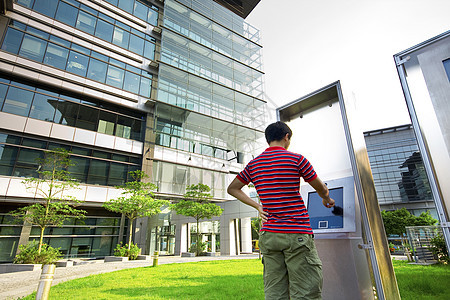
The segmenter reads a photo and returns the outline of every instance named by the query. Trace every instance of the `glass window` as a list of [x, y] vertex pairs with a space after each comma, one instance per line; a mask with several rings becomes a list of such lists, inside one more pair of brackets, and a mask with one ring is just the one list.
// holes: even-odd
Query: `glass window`
[[106, 83], [106, 84], [111, 85], [118, 88], [122, 88], [123, 81], [124, 75], [124, 70], [110, 65], [108, 68]]
[[116, 163], [111, 163], [109, 175], [108, 185], [114, 185], [112, 186], [119, 185], [123, 185], [127, 178], [128, 165]]
[[149, 8], [145, 5], [138, 1], [135, 1], [134, 6], [134, 16], [142, 20], [146, 20], [147, 19], [148, 11]]
[[66, 65], [68, 56], [69, 50], [60, 46], [50, 43], [49, 42], [45, 55], [44, 60], [44, 64], [45, 64], [64, 70]]
[[71, 43], [70, 42], [58, 37], [54, 36], [55, 35], [50, 35], [50, 41], [51, 41], [58, 44], [63, 46], [67, 48], [70, 48], [71, 47]]
[[131, 138], [131, 130], [133, 122], [134, 121], [130, 118], [129, 118], [122, 116], [118, 116], [118, 120], [117, 124], [116, 133], [115, 135], [120, 137], [127, 138]]
[[114, 26], [111, 24], [103, 20], [99, 19], [97, 21], [97, 25], [95, 33], [95, 37], [96, 36], [100, 38], [109, 42], [111, 42], [114, 30]]
[[128, 162], [129, 159], [128, 156], [116, 154], [112, 154], [112, 159], [117, 161]]
[[0, 144], [0, 175], [4, 175], [9, 176], [12, 174], [13, 167], [15, 163], [17, 155], [18, 149], [17, 147]]
[[78, 116], [76, 124], [76, 127], [88, 130], [95, 131], [97, 127], [98, 115], [98, 109], [83, 105], [80, 105]]
[[98, 160], [91, 160], [88, 177], [87, 179], [87, 183], [92, 184], [106, 185], [107, 183], [107, 178], [109, 171], [109, 162]]
[[124, 90], [137, 94], [138, 94], [139, 90], [140, 76], [134, 73], [133, 73], [126, 71], [125, 73], [125, 77], [123, 87]]
[[133, 13], [133, 2], [135, 1], [125, 0], [119, 0], [118, 7], [126, 11], [126, 12]]
[[70, 174], [72, 178], [76, 179], [81, 182], [86, 182], [86, 178], [88, 173], [90, 159], [81, 157], [73, 156], [69, 157], [74, 165], [70, 167], [69, 167], [68, 171], [72, 174]]
[[32, 59], [36, 61], [42, 62], [47, 43], [39, 38], [26, 34], [25, 35], [19, 53], [19, 55], [23, 57]]
[[28, 8], [32, 8], [33, 4], [34, 4], [34, 0], [17, 0], [17, 3], [22, 5]]
[[140, 55], [143, 55], [144, 49], [144, 40], [141, 38], [133, 34], [130, 35], [130, 40], [128, 49], [131, 51]]
[[47, 142], [45, 141], [35, 139], [27, 138], [23, 138], [22, 144], [23, 146], [27, 146], [31, 147], [36, 148], [46, 149], [47, 145]]
[[2, 45], [1, 49], [14, 54], [18, 54], [24, 33], [15, 29], [9, 28], [8, 29], [5, 38]]
[[94, 34], [96, 23], [97, 18], [88, 13], [87, 13], [83, 11], [79, 11], [76, 27], [77, 28], [85, 32], [90, 34]]
[[111, 64], [117, 66], [124, 69], [126, 66], [126, 64], [125, 63], [115, 59], [111, 58], [109, 60], [110, 65]]
[[157, 26], [158, 12], [153, 10], [154, 9], [149, 9], [148, 11], [147, 22], [155, 26]]
[[37, 177], [38, 175], [37, 170], [39, 166], [37, 159], [43, 158], [43, 151], [23, 148], [21, 148], [18, 155], [16, 165], [13, 176], [24, 177]]
[[70, 52], [66, 70], [70, 72], [81, 76], [84, 77], [86, 76], [86, 72], [89, 59], [87, 56], [77, 52], [71, 50]]
[[144, 56], [145, 58], [153, 60], [154, 58], [155, 44], [152, 43], [148, 41], [145, 41]]
[[108, 159], [110, 158], [110, 154], [111, 153], [102, 151], [94, 150], [92, 154], [92, 156], [99, 158], [103, 158]]
[[450, 59], [446, 59], [448, 60], [443, 61], [443, 63], [447, 76], [450, 82]]
[[6, 112], [22, 116], [28, 116], [34, 92], [24, 90], [16, 87], [11, 86], [8, 91], [3, 108], [3, 112]]
[[58, 100], [50, 96], [36, 93], [32, 104], [30, 113], [30, 117], [46, 121], [53, 122], [53, 119]]
[[103, 111], [100, 111], [99, 120], [97, 131], [101, 133], [112, 135], [114, 134], [114, 129], [117, 116], [117, 115]]
[[59, 100], [55, 117], [55, 123], [57, 123], [70, 126], [75, 126], [75, 122], [77, 118], [78, 110], [79, 105], [74, 103], [62, 100]]
[[141, 81], [140, 86], [139, 95], [149, 98], [150, 98], [151, 90], [151, 80], [147, 78], [141, 76], [140, 81]]
[[116, 45], [127, 49], [128, 48], [129, 38], [129, 33], [118, 27], [115, 27], [114, 30], [112, 43]]
[[6, 94], [8, 87], [8, 85], [2, 84], [0, 84], [0, 111], [2, 107], [2, 105], [3, 105]]
[[53, 18], [55, 14], [56, 9], [58, 5], [59, 0], [38, 0], [40, 1], [35, 1], [34, 7], [33, 8], [34, 10], [50, 17]]
[[115, 6], [117, 6], [118, 2], [118, 0], [104, 0], [111, 4]]
[[141, 120], [137, 120], [135, 118], [131, 128], [131, 138], [134, 139], [141, 140], [142, 138], [142, 134], [143, 130], [142, 125], [143, 127], [143, 123]]
[[58, 8], [56, 14], [55, 19], [64, 23], [72, 27], [76, 26], [75, 25], [78, 13], [78, 9], [74, 7], [73, 6], [61, 1], [58, 6]]
[[88, 72], [87, 73], [87, 77], [93, 80], [98, 81], [104, 83], [105, 81], [107, 70], [107, 64], [96, 59], [91, 58], [89, 64]]

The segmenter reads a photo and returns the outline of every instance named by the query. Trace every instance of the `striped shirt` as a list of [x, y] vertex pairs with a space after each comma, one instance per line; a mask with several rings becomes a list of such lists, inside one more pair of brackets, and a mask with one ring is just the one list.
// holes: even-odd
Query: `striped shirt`
[[285, 233], [301, 233], [312, 234], [312, 230], [310, 225], [309, 216], [299, 191], [300, 185], [300, 177], [303, 177], [307, 183], [315, 179], [317, 175], [313, 167], [306, 158], [299, 154], [293, 153], [288, 151], [282, 147], [269, 147], [261, 154], [250, 162], [236, 177], [245, 184], [253, 183], [256, 189], [263, 206], [264, 211], [268, 212], [268, 221], [262, 224], [261, 231], [265, 231]]

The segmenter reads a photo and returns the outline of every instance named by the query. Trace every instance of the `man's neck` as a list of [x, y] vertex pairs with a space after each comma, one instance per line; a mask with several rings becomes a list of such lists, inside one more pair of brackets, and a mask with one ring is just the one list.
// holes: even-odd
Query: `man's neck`
[[281, 147], [286, 149], [286, 146], [284, 141], [271, 141], [273, 142], [269, 143], [269, 147]]

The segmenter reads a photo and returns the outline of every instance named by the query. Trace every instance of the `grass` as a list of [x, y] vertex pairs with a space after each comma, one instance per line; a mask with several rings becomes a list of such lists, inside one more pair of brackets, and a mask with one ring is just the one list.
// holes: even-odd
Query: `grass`
[[[223, 261], [216, 261], [161, 265], [155, 268], [151, 267], [123, 270], [98, 275], [94, 275], [62, 283], [51, 288], [50, 299], [181, 299], [225, 299], [229, 300], [242, 299], [264, 299], [262, 272], [263, 268], [260, 260], [227, 260]], [[438, 300], [450, 299], [450, 265], [437, 265], [425, 266], [408, 264], [404, 261], [393, 260], [393, 262], [401, 296], [403, 300], [412, 300], [416, 299], [425, 300], [429, 299]], [[35, 293], [22, 299], [34, 299]]]
[[[263, 282], [262, 275], [263, 267], [260, 260], [228, 260], [224, 261], [216, 261], [161, 265], [157, 267], [150, 267], [122, 270], [104, 274], [94, 275], [61, 283], [51, 288], [50, 299], [136, 299], [228, 299], [264, 299]], [[34, 299], [34, 293], [22, 299]]]
[[450, 265], [432, 265], [426, 266], [409, 264], [405, 261], [394, 260], [393, 263], [396, 276], [402, 300], [412, 300], [416, 299], [425, 300], [446, 300], [450, 299]]

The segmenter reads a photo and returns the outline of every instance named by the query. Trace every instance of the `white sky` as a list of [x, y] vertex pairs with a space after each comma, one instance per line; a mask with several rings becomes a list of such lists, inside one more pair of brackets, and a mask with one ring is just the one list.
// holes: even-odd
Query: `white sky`
[[259, 29], [262, 37], [264, 69], [265, 73], [265, 90], [268, 97], [279, 107], [340, 79], [345, 96], [351, 95], [354, 99], [359, 118], [364, 120], [361, 129], [365, 131], [410, 123], [409, 117], [392, 55], [398, 53], [446, 31], [450, 30], [450, 0], [262, 0], [245, 20]]

